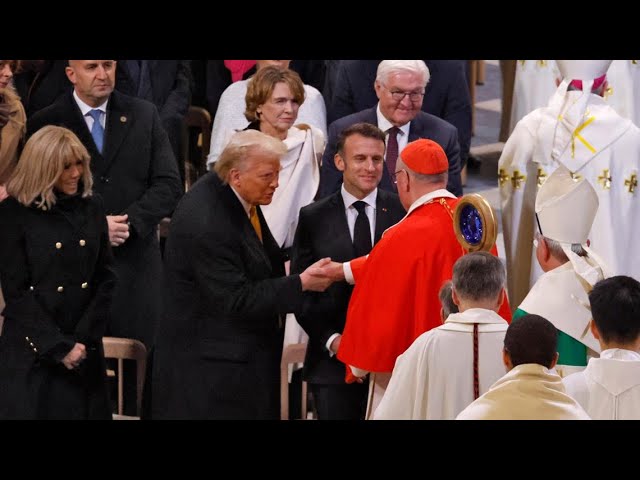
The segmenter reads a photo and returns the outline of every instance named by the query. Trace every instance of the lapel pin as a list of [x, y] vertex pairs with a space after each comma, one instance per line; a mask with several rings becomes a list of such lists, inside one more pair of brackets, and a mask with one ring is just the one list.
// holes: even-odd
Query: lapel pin
[[121, 116], [120, 119], [121, 123], [126, 123], [127, 121], [127, 117], [125, 116]]

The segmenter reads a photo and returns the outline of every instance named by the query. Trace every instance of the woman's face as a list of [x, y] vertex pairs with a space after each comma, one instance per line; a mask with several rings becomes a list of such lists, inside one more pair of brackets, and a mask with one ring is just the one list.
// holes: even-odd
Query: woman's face
[[280, 82], [275, 84], [274, 88], [271, 95], [268, 100], [257, 108], [257, 112], [259, 113], [260, 129], [263, 133], [282, 139], [286, 138], [287, 132], [296, 121], [300, 104], [295, 99], [288, 85], [284, 82]]
[[57, 190], [65, 194], [70, 195], [77, 193], [79, 181], [82, 177], [84, 172], [84, 160], [76, 160], [65, 164], [64, 169], [54, 186]]
[[9, 62], [4, 60], [0, 60], [0, 89], [3, 89], [7, 87], [13, 77], [13, 73], [11, 68]]

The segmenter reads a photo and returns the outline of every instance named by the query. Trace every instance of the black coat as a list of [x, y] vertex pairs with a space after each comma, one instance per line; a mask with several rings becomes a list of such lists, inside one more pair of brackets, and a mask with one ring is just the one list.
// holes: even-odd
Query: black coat
[[114, 248], [115, 269], [118, 280], [114, 294], [108, 333], [114, 336], [136, 338], [151, 346], [154, 328], [161, 310], [160, 299], [161, 261], [156, 227], [162, 218], [171, 214], [183, 191], [176, 163], [156, 108], [150, 102], [127, 96], [114, 90], [108, 102], [103, 155], [98, 151], [80, 110], [71, 94], [63, 96], [52, 105], [28, 119], [27, 132], [29, 136], [45, 125], [51, 124], [63, 126], [73, 131], [89, 151], [95, 190], [103, 197], [107, 215], [128, 214], [131, 235], [123, 245]]
[[[312, 300], [304, 309], [304, 313], [296, 316], [297, 320], [309, 336], [308, 346], [304, 366], [304, 377], [309, 383], [330, 384], [344, 384], [345, 365], [334, 356], [330, 357], [326, 348], [327, 340], [335, 333], [342, 333], [345, 324], [347, 309], [353, 287], [345, 282], [335, 282], [323, 293], [310, 292], [305, 294]], [[292, 250], [291, 272], [295, 273], [302, 272], [310, 265], [321, 258], [328, 257], [337, 262], [345, 262], [355, 258], [353, 243], [349, 231], [342, 194], [338, 191], [326, 198], [302, 208]], [[376, 216], [374, 242], [377, 243], [385, 230], [402, 219], [406, 213], [396, 193], [378, 190], [376, 205]]]
[[[75, 196], [63, 198], [50, 210], [23, 206], [11, 197], [0, 204], [0, 278], [6, 303], [3, 333], [0, 340], [0, 418], [51, 419], [61, 418], [94, 419], [110, 419], [111, 414], [106, 383], [106, 372], [101, 340], [105, 330], [115, 277], [111, 267], [112, 257], [108, 237], [108, 229], [102, 202], [94, 197], [84, 198]], [[87, 357], [78, 369], [68, 370], [61, 362], [77, 341], [87, 346]]]
[[153, 419], [279, 419], [279, 366], [283, 342], [283, 322], [287, 312], [297, 311], [302, 300], [299, 275], [285, 276], [282, 254], [258, 208], [263, 238], [261, 244], [240, 202], [230, 187], [222, 184], [215, 173], [207, 173], [187, 192], [175, 211], [165, 250], [165, 312], [158, 330], [153, 373]]

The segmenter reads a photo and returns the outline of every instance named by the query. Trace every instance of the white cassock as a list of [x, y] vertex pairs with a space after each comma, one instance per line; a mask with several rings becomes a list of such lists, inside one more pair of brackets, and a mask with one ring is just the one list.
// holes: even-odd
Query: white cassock
[[516, 69], [514, 83], [514, 87], [509, 132], [513, 132], [517, 123], [530, 112], [547, 104], [549, 100], [556, 90], [556, 79], [559, 75], [558, 69], [554, 60], [518, 60], [516, 63]]
[[536, 260], [532, 243], [535, 226], [534, 204], [538, 188], [561, 161], [573, 174], [586, 178], [598, 193], [599, 207], [589, 237], [592, 249], [598, 253], [613, 275], [622, 274], [640, 278], [640, 257], [632, 246], [637, 243], [640, 217], [640, 189], [638, 185], [640, 165], [640, 130], [631, 121], [620, 116], [600, 96], [589, 94], [589, 101], [583, 118], [572, 118], [570, 109], [560, 122], [558, 118], [565, 101], [570, 105], [584, 94], [580, 91], [566, 91], [567, 83], [563, 82], [546, 107], [535, 110], [520, 121], [506, 143], [500, 159], [498, 168], [504, 238], [507, 261], [507, 279], [509, 299], [512, 306], [518, 306], [542, 272]]
[[373, 416], [375, 420], [413, 419], [417, 420], [440, 419], [454, 419], [458, 413], [474, 400], [473, 376], [473, 324], [478, 322], [478, 362], [479, 394], [484, 393], [498, 379], [504, 375], [505, 369], [502, 359], [503, 340], [509, 324], [496, 313], [490, 310], [474, 308], [449, 316], [443, 325], [420, 335], [406, 351], [397, 358], [390, 380], [383, 397]]
[[577, 400], [593, 420], [640, 420], [640, 356], [637, 352], [615, 348], [604, 350], [599, 357], [590, 359], [588, 365], [584, 371], [570, 375], [563, 380], [567, 393]]
[[457, 416], [455, 420], [590, 420], [589, 416], [579, 404], [566, 393], [562, 380], [557, 374], [538, 364], [521, 364], [511, 370], [490, 387], [489, 391], [481, 396], [467, 407]]
[[[560, 74], [555, 60], [517, 60], [509, 133], [513, 132], [517, 123], [529, 113], [548, 104], [549, 100], [553, 95], [557, 88], [556, 82]], [[640, 87], [640, 61], [632, 60], [613, 60], [607, 72], [607, 78], [608, 88], [603, 98], [623, 117], [632, 120], [636, 125], [640, 125], [640, 94], [634, 94]]]

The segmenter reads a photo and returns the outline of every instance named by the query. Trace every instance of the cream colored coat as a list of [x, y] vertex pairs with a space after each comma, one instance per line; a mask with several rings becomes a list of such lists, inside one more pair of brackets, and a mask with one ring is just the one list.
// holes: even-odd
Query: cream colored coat
[[455, 420], [589, 420], [589, 416], [579, 404], [565, 392], [561, 377], [542, 366], [537, 364], [523, 364], [514, 368], [490, 387], [489, 391], [473, 402], [457, 416]]

